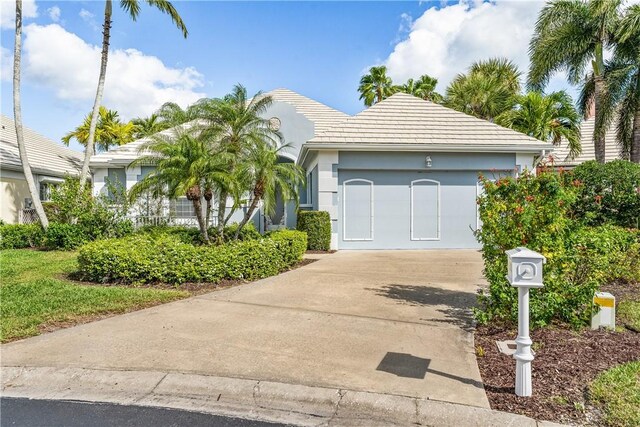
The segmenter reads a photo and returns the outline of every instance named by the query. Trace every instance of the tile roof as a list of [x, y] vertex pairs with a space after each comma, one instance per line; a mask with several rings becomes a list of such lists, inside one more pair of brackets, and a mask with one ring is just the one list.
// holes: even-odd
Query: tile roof
[[285, 88], [278, 88], [264, 94], [270, 96], [276, 101], [284, 102], [292, 105], [300, 113], [314, 123], [316, 135], [327, 130], [351, 116], [345, 113], [332, 108], [326, 105]]
[[[63, 177], [65, 174], [78, 175], [82, 165], [83, 153], [70, 149], [23, 126], [24, 138], [30, 165], [34, 173]], [[22, 170], [22, 165], [19, 155], [15, 130], [15, 125], [13, 119], [1, 114], [0, 144], [0, 168], [7, 169]]]
[[[593, 136], [595, 120], [593, 117], [582, 122], [581, 127], [581, 137], [582, 153], [573, 159], [570, 159], [568, 145], [564, 143], [554, 148], [551, 154], [554, 166], [575, 166], [589, 160], [595, 160], [595, 149], [593, 141]], [[615, 126], [611, 125], [605, 136], [605, 159], [608, 161], [622, 158], [622, 147], [617, 143], [616, 138]]]
[[544, 147], [548, 144], [516, 131], [499, 126], [495, 124], [404, 93], [397, 93], [354, 116], [350, 117], [310, 140], [309, 143], [389, 144], [437, 144], [450, 145], [454, 144], [469, 145], [514, 146]]

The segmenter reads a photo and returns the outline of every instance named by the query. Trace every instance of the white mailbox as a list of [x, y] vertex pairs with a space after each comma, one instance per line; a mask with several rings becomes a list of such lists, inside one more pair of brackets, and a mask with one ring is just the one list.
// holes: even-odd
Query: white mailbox
[[508, 269], [507, 278], [512, 286], [516, 287], [539, 288], [543, 287], [543, 265], [547, 259], [542, 255], [525, 247], [519, 247], [514, 249], [506, 251], [508, 259]]

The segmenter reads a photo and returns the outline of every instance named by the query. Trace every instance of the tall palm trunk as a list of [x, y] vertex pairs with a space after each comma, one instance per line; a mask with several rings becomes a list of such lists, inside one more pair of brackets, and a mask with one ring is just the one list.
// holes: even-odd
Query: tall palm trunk
[[634, 116], [633, 125], [633, 131], [631, 144], [630, 155], [630, 160], [636, 163], [640, 163], [640, 109], [637, 109]]
[[[606, 159], [606, 146], [605, 135], [606, 131], [603, 126], [601, 130], [596, 126], [593, 137], [594, 141], [595, 159], [600, 163], [605, 163]], [[602, 108], [602, 102], [605, 91], [605, 82], [602, 75], [596, 75], [594, 79], [595, 81], [595, 111], [596, 119]]]
[[89, 165], [90, 159], [94, 153], [94, 147], [95, 135], [99, 114], [99, 110], [102, 100], [104, 89], [108, 57], [111, 24], [112, 8], [112, 0], [106, 0], [103, 29], [103, 39], [100, 71], [98, 85], [94, 102], [87, 144], [85, 150], [85, 155], [80, 177], [80, 189], [83, 190], [89, 177]]
[[21, 111], [21, 95], [20, 88], [21, 66], [21, 45], [22, 23], [22, 0], [16, 0], [16, 13], [15, 32], [14, 55], [13, 86], [14, 120], [18, 147], [24, 175], [28, 186], [32, 201], [41, 224], [45, 230], [48, 226], [48, 220], [44, 211], [34, 179], [32, 174], [24, 141]]

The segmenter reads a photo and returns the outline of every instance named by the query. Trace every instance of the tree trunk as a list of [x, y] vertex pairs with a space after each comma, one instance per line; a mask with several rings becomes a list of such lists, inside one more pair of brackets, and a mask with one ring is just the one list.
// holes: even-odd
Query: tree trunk
[[[606, 130], [604, 129], [599, 130], [596, 128], [593, 135], [595, 154], [595, 159], [600, 163], [605, 163], [606, 159], [605, 151], [606, 147], [605, 138]], [[595, 110], [596, 120], [601, 111], [605, 88], [604, 78], [600, 75], [594, 76], [595, 82]]]
[[201, 234], [203, 239], [206, 244], [210, 244], [207, 227], [204, 218], [202, 211], [202, 205], [201, 200], [202, 199], [198, 198], [193, 200], [192, 201], [199, 226]]
[[24, 141], [21, 111], [21, 94], [20, 89], [21, 67], [21, 45], [22, 23], [22, 0], [16, 0], [16, 11], [15, 34], [14, 55], [13, 88], [14, 119], [17, 143], [19, 150], [19, 154], [23, 169], [23, 173], [28, 186], [32, 201], [42, 226], [46, 229], [49, 224], [41, 202], [31, 169]]
[[221, 191], [219, 195], [218, 205], [217, 222], [218, 220], [217, 227], [217, 235], [218, 243], [221, 244], [224, 242], [224, 235], [225, 217], [226, 205], [228, 194], [226, 191]]
[[640, 109], [637, 109], [634, 116], [633, 125], [632, 142], [631, 140], [630, 158], [631, 162], [640, 163]]
[[98, 84], [92, 112], [88, 139], [85, 151], [85, 155], [80, 177], [80, 188], [82, 192], [89, 177], [89, 165], [90, 159], [94, 153], [94, 147], [95, 135], [99, 114], [99, 110], [103, 96], [108, 57], [111, 23], [112, 7], [112, 0], [106, 0], [105, 7], [105, 12], [103, 28], [103, 40], [100, 71]]
[[238, 225], [237, 229], [234, 236], [234, 240], [237, 240], [243, 227], [247, 224], [254, 212], [257, 207], [258, 203], [262, 198], [258, 196], [254, 196], [249, 208], [245, 214], [242, 220]]

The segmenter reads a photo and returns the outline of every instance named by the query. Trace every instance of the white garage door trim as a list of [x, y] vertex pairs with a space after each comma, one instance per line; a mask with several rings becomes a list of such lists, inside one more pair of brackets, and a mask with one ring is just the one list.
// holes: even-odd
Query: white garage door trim
[[[435, 180], [427, 179], [412, 180], [410, 185], [411, 189], [410, 200], [411, 205], [410, 212], [410, 226], [411, 240], [416, 241], [439, 241], [441, 237], [440, 235], [441, 231], [441, 199], [440, 182]], [[436, 222], [437, 220], [436, 229], [436, 233], [435, 237], [415, 237], [414, 212], [416, 205], [414, 198], [414, 190], [415, 184], [424, 182], [436, 185]]]
[[[353, 178], [355, 179], [350, 179], [343, 182], [343, 237], [342, 235], [344, 241], [373, 241], [374, 237], [374, 185], [373, 181], [365, 179], [357, 178]], [[370, 237], [356, 238], [347, 238], [347, 190], [348, 184], [354, 182], [364, 182], [368, 184], [370, 188], [370, 233], [369, 231]]]

